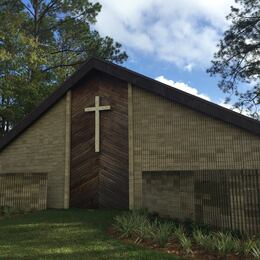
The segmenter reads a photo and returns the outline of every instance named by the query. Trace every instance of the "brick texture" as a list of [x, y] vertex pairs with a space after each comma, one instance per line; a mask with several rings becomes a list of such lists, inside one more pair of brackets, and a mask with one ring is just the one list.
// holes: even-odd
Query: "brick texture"
[[132, 161], [133, 167], [133, 172], [130, 179], [130, 200], [132, 203], [131, 207], [142, 207], [142, 172], [147, 171], [205, 170], [230, 169], [260, 169], [260, 137], [246, 131], [192, 110], [184, 106], [177, 104], [166, 99], [143, 90], [139, 88], [133, 87], [131, 100], [132, 104], [132, 140], [130, 142], [133, 155]]
[[142, 206], [149, 209], [152, 212], [157, 212], [164, 216], [168, 216], [182, 220], [190, 219], [198, 223], [205, 224], [224, 229], [228, 229], [239, 230], [248, 234], [255, 235], [260, 233], [260, 210], [259, 206], [260, 200], [260, 193], [259, 189], [260, 181], [260, 170], [198, 170], [194, 171], [173, 171], [143, 172]]
[[27, 172], [34, 173], [48, 173], [47, 205], [50, 208], [64, 208], [65, 171], [67, 162], [65, 148], [67, 142], [66, 133], [66, 127], [69, 123], [66, 114], [66, 97], [64, 97], [23, 133], [4, 149], [0, 154], [0, 174], [9, 173], [23, 173]]
[[12, 208], [17, 209], [28, 211], [33, 210], [42, 210], [46, 209], [47, 205], [47, 174], [43, 173], [20, 173], [12, 174], [0, 174], [0, 206], [7, 206]]

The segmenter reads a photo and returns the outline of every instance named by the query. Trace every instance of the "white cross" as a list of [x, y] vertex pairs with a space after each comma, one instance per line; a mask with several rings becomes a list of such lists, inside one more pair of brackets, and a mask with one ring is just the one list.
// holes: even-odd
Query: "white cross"
[[95, 152], [99, 152], [100, 150], [100, 111], [109, 110], [112, 108], [109, 106], [100, 106], [100, 98], [99, 96], [95, 96], [95, 107], [91, 107], [87, 108], [84, 109], [85, 112], [95, 112]]

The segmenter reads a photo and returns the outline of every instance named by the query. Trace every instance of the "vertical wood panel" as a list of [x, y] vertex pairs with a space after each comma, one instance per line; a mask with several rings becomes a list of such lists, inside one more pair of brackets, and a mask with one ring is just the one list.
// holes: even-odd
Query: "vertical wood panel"
[[101, 99], [102, 105], [110, 105], [112, 110], [101, 112], [100, 117], [100, 124], [101, 128], [100, 139], [101, 151], [99, 156], [100, 160], [99, 177], [100, 182], [99, 193], [99, 204], [101, 208], [109, 208], [128, 209], [129, 205], [128, 199], [129, 189], [128, 178], [129, 180], [128, 159], [128, 94], [127, 83], [112, 78], [104, 75], [100, 78], [99, 93]]
[[72, 91], [71, 110], [71, 164], [70, 187], [70, 207], [75, 207], [98, 208], [98, 162], [99, 158], [97, 153], [95, 153], [94, 146], [95, 142], [94, 140], [95, 120], [94, 113], [85, 113], [84, 110], [85, 107], [93, 106], [95, 101], [94, 97], [98, 92], [98, 84], [96, 79], [92, 78], [85, 83], [75, 87]]
[[[126, 83], [100, 73], [93, 73], [86, 81], [75, 87], [72, 91], [72, 121], [71, 144], [71, 164], [70, 207], [96, 208], [128, 208], [128, 110], [128, 92]], [[85, 113], [83, 108], [95, 106], [95, 96], [100, 96], [100, 105], [110, 105], [112, 110], [100, 112], [100, 153], [95, 153], [95, 113]]]

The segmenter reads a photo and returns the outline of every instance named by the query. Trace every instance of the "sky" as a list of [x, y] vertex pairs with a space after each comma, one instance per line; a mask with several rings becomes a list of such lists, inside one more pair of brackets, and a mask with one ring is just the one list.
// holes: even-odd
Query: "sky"
[[157, 80], [223, 106], [230, 107], [224, 104], [225, 95], [217, 87], [218, 78], [211, 77], [206, 73], [206, 69], [210, 67], [210, 63], [217, 48], [216, 46], [222, 36], [224, 31], [228, 28], [229, 23], [225, 18], [230, 11], [230, 6], [235, 4], [233, 0], [126, 0], [122, 1], [116, 0], [97, 0], [103, 6], [101, 11], [97, 18], [96, 28], [102, 36], [109, 36], [121, 43], [129, 56], [128, 61], [123, 64], [123, 66]]

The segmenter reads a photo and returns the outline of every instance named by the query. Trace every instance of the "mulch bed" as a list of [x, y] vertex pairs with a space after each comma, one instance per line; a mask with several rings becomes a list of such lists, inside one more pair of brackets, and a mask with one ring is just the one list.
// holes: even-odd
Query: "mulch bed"
[[156, 244], [151, 241], [139, 241], [137, 237], [127, 238], [122, 238], [118, 232], [112, 227], [111, 226], [108, 230], [109, 235], [116, 239], [121, 241], [126, 244], [130, 244], [137, 245], [144, 248], [158, 251], [163, 252], [177, 256], [183, 257], [186, 259], [209, 260], [251, 260], [256, 259], [252, 256], [241, 256], [233, 254], [230, 254], [225, 256], [221, 256], [214, 252], [209, 252], [200, 247], [196, 245], [192, 245], [192, 253], [188, 255], [184, 252], [178, 242], [175, 240], [170, 241], [164, 248], [161, 248]]

